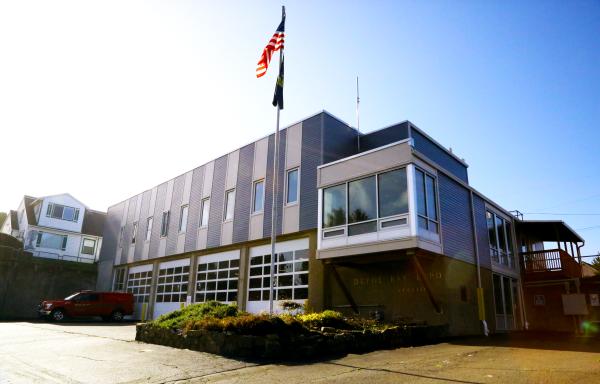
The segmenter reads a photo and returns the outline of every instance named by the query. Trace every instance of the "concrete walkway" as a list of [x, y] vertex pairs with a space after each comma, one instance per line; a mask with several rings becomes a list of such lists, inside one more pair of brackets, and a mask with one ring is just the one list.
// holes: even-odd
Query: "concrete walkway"
[[537, 337], [459, 340], [435, 345], [375, 352], [362, 355], [351, 355], [338, 359], [298, 364], [249, 363], [208, 354], [134, 342], [135, 328], [132, 324], [114, 325], [98, 323], [46, 324], [48, 323], [0, 323], [0, 384], [13, 383], [210, 383], [307, 383], [312, 382], [345, 383], [363, 382], [374, 383], [559, 383], [563, 382], [600, 383], [600, 342], [592, 339], [543, 340]]

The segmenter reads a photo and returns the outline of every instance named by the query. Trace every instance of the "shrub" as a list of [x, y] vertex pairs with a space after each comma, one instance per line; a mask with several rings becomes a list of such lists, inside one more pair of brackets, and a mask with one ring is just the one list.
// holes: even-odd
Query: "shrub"
[[257, 336], [271, 334], [296, 334], [308, 332], [303, 326], [291, 316], [280, 317], [267, 315], [268, 314], [254, 315], [245, 313], [241, 315], [221, 318], [208, 317], [197, 320], [191, 320], [186, 323], [183, 331], [186, 333], [191, 330], [199, 330], [203, 329], [212, 331], [227, 332], [231, 332], [244, 335], [253, 335]]
[[344, 318], [342, 314], [338, 312], [330, 310], [325, 310], [325, 311], [316, 313], [312, 313], [297, 315], [296, 318], [299, 322], [309, 328], [331, 327], [335, 328], [344, 329], [350, 329], [352, 328]]
[[156, 325], [164, 328], [175, 329], [182, 329], [187, 321], [207, 318], [216, 318], [218, 319], [232, 316], [236, 316], [240, 313], [236, 305], [228, 305], [213, 301], [209, 301], [209, 302], [194, 304], [187, 306], [180, 310], [178, 310], [162, 315], [152, 322]]

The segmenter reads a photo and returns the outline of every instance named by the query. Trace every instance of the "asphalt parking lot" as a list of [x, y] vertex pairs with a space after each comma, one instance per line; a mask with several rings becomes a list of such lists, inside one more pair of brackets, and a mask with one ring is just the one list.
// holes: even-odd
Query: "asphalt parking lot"
[[382, 383], [558, 383], [563, 382], [600, 383], [600, 341], [596, 339], [573, 338], [505, 337], [486, 339], [463, 339], [427, 346], [396, 349], [315, 362], [291, 363], [248, 362], [197, 352], [134, 342], [135, 328], [134, 324], [76, 323], [57, 324], [29, 322], [0, 323], [0, 384], [17, 383], [243, 383], [285, 382], [289, 384], [310, 382], [349, 383], [357, 382]]

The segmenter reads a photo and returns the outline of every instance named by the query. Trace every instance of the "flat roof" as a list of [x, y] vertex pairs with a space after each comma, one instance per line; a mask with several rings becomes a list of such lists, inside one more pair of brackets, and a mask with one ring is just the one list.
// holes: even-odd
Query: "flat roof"
[[520, 232], [538, 239], [538, 240], [552, 242], [550, 241], [584, 242], [584, 240], [571, 228], [564, 222], [560, 220], [516, 220], [515, 224], [519, 231]]

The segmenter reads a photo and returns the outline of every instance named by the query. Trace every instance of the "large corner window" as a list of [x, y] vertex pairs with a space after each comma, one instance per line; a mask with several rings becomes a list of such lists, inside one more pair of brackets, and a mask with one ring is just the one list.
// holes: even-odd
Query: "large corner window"
[[53, 203], [48, 203], [47, 209], [46, 216], [51, 218], [69, 221], [77, 222], [79, 217], [79, 209], [77, 208], [62, 205]]
[[[351, 236], [374, 232], [378, 231], [378, 224], [381, 229], [408, 224], [408, 202], [407, 175], [406, 168], [400, 168], [330, 187], [323, 190], [323, 211], [322, 224], [323, 228], [328, 228], [342, 226], [347, 224], [347, 235]], [[345, 230], [343, 229], [327, 231], [323, 236], [328, 237], [343, 234]]]
[[415, 169], [415, 181], [417, 194], [417, 208], [418, 224], [419, 228], [435, 233], [439, 233], [439, 223], [437, 209], [437, 198], [435, 177], [419, 169]]
[[514, 258], [512, 250], [513, 245], [512, 236], [512, 229], [510, 221], [506, 220], [502, 217], [494, 212], [488, 210], [486, 213], [486, 217], [490, 250], [490, 254], [493, 261], [510, 267], [514, 266]]
[[346, 184], [340, 185], [324, 189], [323, 194], [323, 227], [326, 228], [333, 227], [346, 224]]

